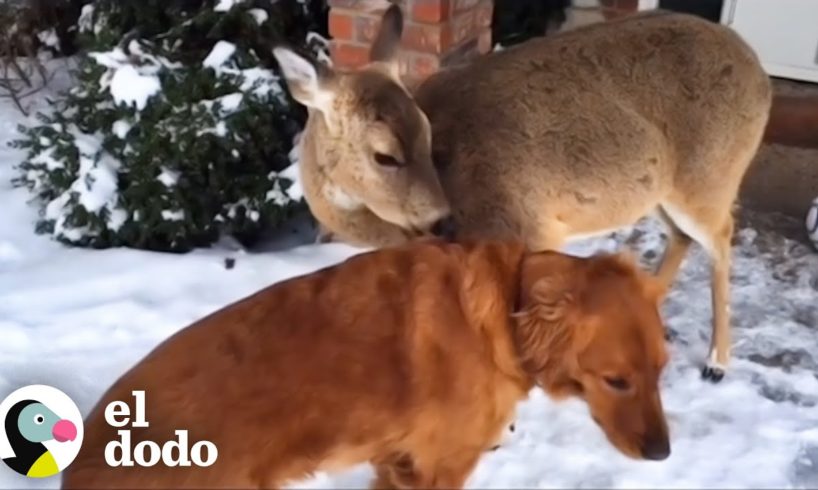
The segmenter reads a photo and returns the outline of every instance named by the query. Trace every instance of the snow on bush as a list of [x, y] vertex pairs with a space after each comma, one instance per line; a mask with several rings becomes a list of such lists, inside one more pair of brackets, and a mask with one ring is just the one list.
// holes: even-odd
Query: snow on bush
[[146, 3], [139, 0], [98, 0], [85, 5], [77, 23], [85, 48], [77, 73], [77, 85], [54, 104], [52, 112], [39, 115], [40, 125], [19, 128], [25, 136], [13, 145], [27, 149], [27, 159], [19, 165], [17, 184], [27, 186], [42, 203], [42, 217], [37, 229], [69, 244], [94, 247], [124, 246], [181, 252], [213, 243], [224, 233], [249, 243], [264, 229], [276, 228], [301, 201], [300, 188], [291, 196], [292, 175], [290, 154], [294, 139], [303, 125], [305, 113], [285, 92], [270, 52], [273, 44], [281, 41], [314, 49], [320, 57], [325, 44], [316, 30], [315, 4], [296, 0], [264, 1], [231, 0]]
[[818, 195], [813, 201], [807, 213], [805, 221], [808, 236], [812, 243], [816, 251], [818, 251]]

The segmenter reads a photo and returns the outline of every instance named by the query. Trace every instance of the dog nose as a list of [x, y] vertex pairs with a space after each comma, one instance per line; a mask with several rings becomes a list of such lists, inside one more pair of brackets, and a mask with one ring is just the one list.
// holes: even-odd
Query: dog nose
[[430, 232], [435, 236], [449, 240], [454, 240], [456, 232], [454, 220], [450, 215], [441, 219], [434, 223], [430, 229]]
[[669, 441], [667, 437], [655, 437], [648, 439], [642, 448], [642, 455], [646, 460], [660, 461], [669, 457], [671, 451]]

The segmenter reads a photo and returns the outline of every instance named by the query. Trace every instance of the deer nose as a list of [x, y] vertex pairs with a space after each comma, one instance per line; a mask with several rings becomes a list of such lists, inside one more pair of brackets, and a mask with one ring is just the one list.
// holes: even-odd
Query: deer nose
[[447, 217], [440, 219], [431, 226], [430, 231], [433, 235], [450, 241], [455, 239], [456, 231], [454, 220], [451, 216], [447, 216]]
[[651, 437], [646, 441], [641, 450], [643, 457], [648, 460], [658, 461], [663, 460], [669, 457], [671, 451], [669, 441], [667, 437]]

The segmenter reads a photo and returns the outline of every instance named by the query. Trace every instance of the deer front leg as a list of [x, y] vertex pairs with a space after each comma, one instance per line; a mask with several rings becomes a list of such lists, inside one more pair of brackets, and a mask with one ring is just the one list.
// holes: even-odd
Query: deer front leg
[[319, 222], [317, 228], [317, 234], [315, 242], [316, 244], [320, 244], [331, 243], [335, 238], [333, 232], [325, 226]]

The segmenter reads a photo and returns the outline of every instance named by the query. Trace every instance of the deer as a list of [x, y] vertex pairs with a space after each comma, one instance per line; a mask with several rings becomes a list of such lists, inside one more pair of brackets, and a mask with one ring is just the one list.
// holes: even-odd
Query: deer
[[385, 9], [366, 64], [356, 69], [333, 69], [286, 45], [273, 46], [273, 53], [291, 96], [309, 111], [300, 143], [300, 168], [307, 205], [321, 228], [321, 240], [338, 240], [359, 246], [385, 247], [431, 234], [446, 235], [455, 240], [481, 238], [522, 240], [531, 250], [559, 250], [569, 242], [617, 231], [649, 216], [658, 217], [668, 228], [667, 245], [653, 273], [664, 289], [660, 301], [666, 299], [689, 248], [696, 241], [708, 254], [711, 265], [712, 329], [709, 353], [700, 371], [703, 379], [717, 384], [725, 376], [731, 355], [729, 283], [734, 215], [741, 183], [761, 143], [771, 108], [772, 85], [753, 49], [731, 28], [691, 15], [660, 10], [640, 12], [530, 40], [440, 70], [418, 83], [407, 81], [400, 68], [400, 44], [404, 19], [399, 5]]

